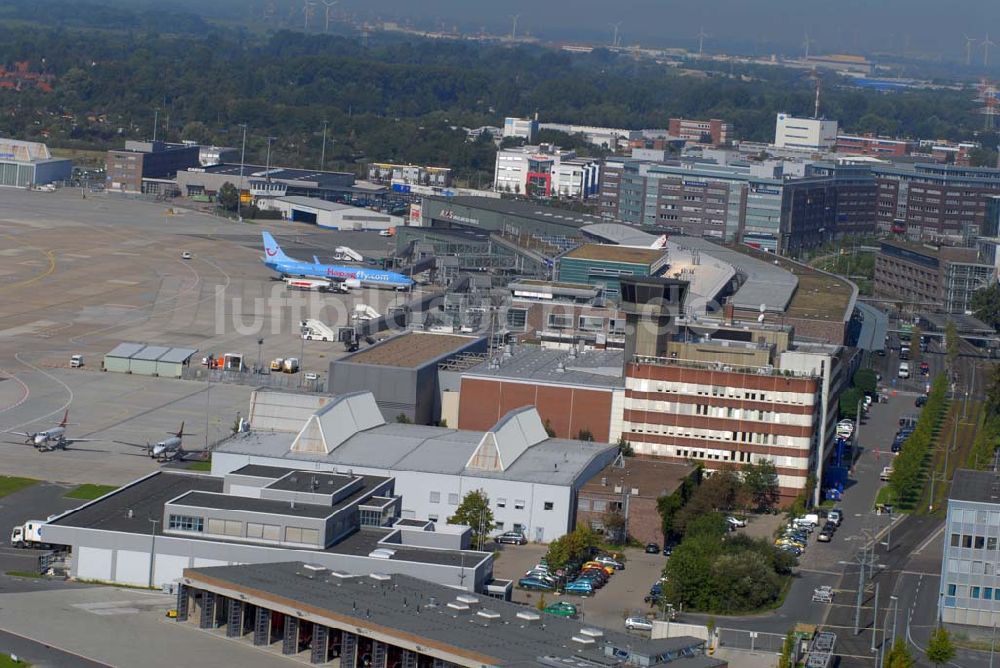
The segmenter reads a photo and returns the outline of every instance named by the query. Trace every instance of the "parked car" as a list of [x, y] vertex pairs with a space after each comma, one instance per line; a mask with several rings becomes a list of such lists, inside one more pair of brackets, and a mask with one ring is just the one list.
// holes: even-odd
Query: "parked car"
[[817, 542], [831, 542], [834, 532], [832, 528], [827, 528], [831, 525], [828, 525], [821, 530], [817, 536]]
[[184, 260], [188, 260], [192, 259], [193, 255], [190, 251], [183, 251], [180, 257]]
[[920, 408], [927, 404], [927, 395], [921, 395], [916, 398], [915, 403], [915, 407]]
[[588, 569], [593, 568], [602, 570], [608, 574], [606, 575], [613, 575], [616, 569], [615, 566], [603, 563], [594, 559], [583, 564], [583, 569]]
[[827, 531], [832, 533], [836, 531], [837, 525], [831, 521], [827, 521], [820, 532]]
[[885, 466], [880, 474], [880, 481], [889, 481], [893, 472], [893, 468], [890, 466]]
[[576, 616], [578, 612], [577, 608], [574, 604], [564, 601], [560, 601], [544, 608], [542, 612], [557, 616], [571, 618]]
[[922, 361], [919, 365], [919, 371], [922, 376], [928, 376], [930, 371], [930, 364], [926, 361]]
[[674, 546], [671, 544], [666, 544], [663, 548], [662, 552], [664, 556], [671, 556], [672, 552]]
[[520, 578], [518, 582], [520, 588], [532, 590], [550, 590], [554, 588], [553, 585], [546, 581], [539, 578], [531, 577]]
[[737, 527], [746, 527], [747, 524], [746, 519], [735, 516], [727, 516], [726, 519], [727, 522]]
[[803, 553], [803, 549], [796, 545], [783, 545], [779, 546], [775, 546], [780, 550], [792, 554], [797, 557]]
[[900, 362], [898, 370], [898, 377], [902, 379], [907, 379], [910, 375], [910, 368], [908, 362]]
[[658, 544], [654, 543], [650, 543], [645, 546], [645, 552], [648, 554], [657, 554], [660, 552], [660, 548]]
[[843, 512], [839, 509], [834, 509], [827, 512], [827, 518], [829, 522], [833, 522], [835, 525], [839, 527], [843, 520]]
[[594, 590], [593, 584], [585, 580], [578, 580], [571, 582], [565, 586], [563, 592], [568, 593], [586, 595], [592, 594]]
[[624, 563], [606, 555], [600, 555], [592, 560], [605, 566], [609, 566], [617, 570], [622, 570], [626, 567]]
[[644, 617], [638, 616], [630, 616], [625, 621], [624, 625], [627, 630], [631, 630], [652, 631], [653, 625], [651, 621]]
[[528, 541], [522, 532], [510, 531], [502, 534], [496, 538], [496, 542], [502, 544], [506, 544], [525, 545]]

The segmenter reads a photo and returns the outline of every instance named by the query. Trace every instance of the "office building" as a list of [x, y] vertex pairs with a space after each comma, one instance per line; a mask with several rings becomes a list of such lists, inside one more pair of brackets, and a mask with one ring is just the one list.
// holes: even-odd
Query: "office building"
[[525, 140], [529, 144], [533, 143], [537, 136], [539, 129], [537, 117], [533, 118], [527, 118], [505, 117], [502, 133], [503, 138], [520, 138]]
[[785, 113], [778, 113], [776, 119], [774, 147], [816, 152], [832, 150], [835, 146], [838, 134], [838, 121], [822, 119], [795, 117]]
[[963, 167], [952, 165], [924, 163], [910, 164], [899, 163], [892, 165], [879, 165], [872, 168], [878, 187], [876, 219], [880, 231], [903, 233], [910, 239], [935, 241], [950, 238], [965, 241], [970, 240], [980, 233], [984, 221], [986, 202], [989, 197], [1000, 193], [1000, 169]]
[[274, 166], [243, 164], [237, 162], [213, 165], [205, 167], [192, 167], [177, 173], [175, 181], [180, 194], [187, 197], [215, 197], [224, 184], [228, 183], [241, 190], [244, 207], [254, 203], [263, 204], [280, 197], [295, 196], [345, 200], [365, 204], [385, 198], [389, 190], [386, 186], [356, 181], [352, 173], [296, 169]]
[[715, 146], [722, 146], [728, 144], [733, 137], [731, 124], [720, 119], [712, 119], [707, 121], [678, 118], [670, 118], [668, 125], [668, 133], [672, 136], [681, 138], [688, 141]]
[[915, 145], [913, 141], [887, 138], [874, 135], [837, 135], [835, 149], [838, 154], [845, 154], [876, 157], [889, 160], [906, 156], [911, 153]]
[[585, 626], [578, 620], [562, 618], [488, 596], [471, 595], [406, 575], [390, 575], [378, 570], [353, 574], [299, 561], [277, 564], [211, 567], [186, 569], [177, 591], [177, 622], [307, 664], [357, 668], [365, 666], [372, 668], [499, 668], [509, 666], [601, 666], [605, 668], [649, 668], [662, 665], [674, 668], [725, 668], [727, 662], [705, 655], [705, 640], [684, 636], [654, 640], [614, 630]]
[[900, 301], [918, 310], [962, 314], [969, 310], [974, 293], [996, 281], [995, 263], [981, 261], [977, 248], [921, 245], [902, 242], [882, 241], [875, 259], [874, 287], [876, 296]]
[[151, 141], [138, 141], [128, 140], [122, 150], [108, 150], [106, 160], [106, 188], [111, 191], [128, 192], [133, 193], [146, 192], [148, 189], [143, 180], [172, 179], [177, 173], [200, 165], [200, 148], [196, 145], [169, 143], [157, 140]]
[[[623, 542], [624, 536], [643, 544], [660, 543], [664, 540], [662, 518], [658, 510], [658, 500], [677, 491], [687, 479], [697, 480], [699, 472], [694, 464], [689, 462], [679, 463], [659, 461], [648, 458], [630, 457], [619, 457], [581, 488], [578, 497], [577, 523], [603, 533], [615, 543]], [[615, 521], [619, 516], [624, 525], [620, 529], [608, 525], [609, 518]]]
[[371, 163], [368, 167], [368, 181], [380, 184], [397, 184], [447, 187], [451, 186], [451, 169], [445, 167], [393, 164], [395, 163]]
[[0, 186], [16, 187], [23, 188], [51, 184], [69, 179], [72, 174], [72, 162], [67, 159], [53, 158], [47, 146], [42, 143], [0, 138]]
[[496, 158], [494, 187], [497, 191], [539, 197], [556, 196], [574, 198], [587, 198], [597, 193], [601, 163], [592, 158], [578, 158], [576, 152], [545, 144], [507, 148], [498, 150]]
[[1000, 593], [1000, 573], [997, 569], [998, 542], [1000, 538], [1000, 476], [997, 472], [957, 469], [954, 474], [949, 494], [944, 535], [938, 608], [938, 617], [943, 623], [972, 627], [985, 635], [1000, 623], [1000, 607], [995, 604]]

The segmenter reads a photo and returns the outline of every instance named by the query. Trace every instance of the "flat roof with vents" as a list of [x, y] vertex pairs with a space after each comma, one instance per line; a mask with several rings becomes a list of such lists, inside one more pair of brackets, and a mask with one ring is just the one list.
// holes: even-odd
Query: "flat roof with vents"
[[254, 565], [189, 568], [184, 571], [185, 583], [197, 590], [218, 592], [230, 597], [235, 592], [251, 604], [270, 609], [286, 609], [290, 603], [310, 620], [335, 628], [389, 636], [387, 642], [411, 649], [417, 643], [434, 649], [435, 655], [458, 665], [537, 665], [543, 657], [558, 657], [603, 666], [656, 665], [671, 655], [670, 667], [693, 668], [724, 666], [726, 662], [704, 655], [704, 640], [686, 636], [653, 640], [609, 629], [582, 628], [578, 621], [532, 611], [519, 604], [495, 599], [482, 600], [489, 608], [471, 610], [465, 596], [456, 596], [456, 590], [405, 575], [393, 575], [385, 582], [366, 577], [346, 579], [308, 571], [300, 561]]
[[341, 359], [336, 364], [365, 364], [409, 368], [421, 367], [425, 364], [438, 361], [451, 354], [455, 354], [480, 342], [482, 337], [464, 336], [423, 332], [409, 332], [388, 339], [382, 342]]
[[950, 500], [975, 502], [995, 504], [1000, 504], [1000, 473], [989, 471], [979, 471], [967, 469], [959, 469], [955, 471], [949, 497]]

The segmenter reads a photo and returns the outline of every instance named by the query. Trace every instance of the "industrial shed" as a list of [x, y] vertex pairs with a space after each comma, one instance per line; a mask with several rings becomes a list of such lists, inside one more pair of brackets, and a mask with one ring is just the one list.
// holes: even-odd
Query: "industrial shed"
[[368, 209], [311, 197], [297, 196], [278, 197], [268, 204], [270, 208], [280, 211], [285, 219], [296, 222], [305, 222], [332, 229], [351, 230], [382, 230], [404, 225], [404, 219], [400, 217], [378, 212]]
[[177, 378], [181, 377], [184, 368], [197, 350], [193, 348], [172, 347], [125, 342], [121, 343], [104, 356], [103, 370], [121, 373], [130, 373], [139, 375], [160, 376]]

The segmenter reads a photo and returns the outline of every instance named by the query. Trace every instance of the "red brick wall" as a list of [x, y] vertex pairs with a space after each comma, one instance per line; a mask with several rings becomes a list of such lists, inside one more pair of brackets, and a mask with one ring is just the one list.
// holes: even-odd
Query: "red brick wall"
[[489, 430], [509, 411], [528, 405], [535, 405], [543, 421], [547, 420], [559, 438], [575, 438], [581, 429], [589, 429], [597, 442], [608, 442], [610, 434], [612, 391], [524, 383], [498, 379], [463, 377], [461, 386], [458, 429]]

